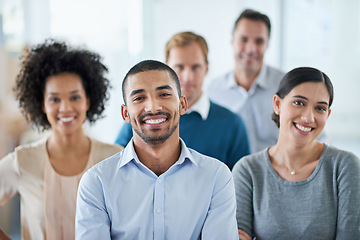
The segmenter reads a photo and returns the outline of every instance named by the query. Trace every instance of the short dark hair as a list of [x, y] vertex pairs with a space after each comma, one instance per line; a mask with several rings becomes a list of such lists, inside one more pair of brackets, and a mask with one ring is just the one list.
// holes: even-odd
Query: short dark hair
[[267, 15], [261, 13], [257, 11], [250, 9], [245, 9], [240, 15], [236, 21], [234, 25], [233, 32], [234, 33], [238, 24], [240, 20], [245, 18], [254, 21], [260, 21], [264, 23], [268, 29], [268, 35], [270, 38], [271, 29], [271, 25], [270, 20]]
[[48, 77], [63, 73], [71, 73], [80, 76], [87, 97], [90, 101], [90, 106], [86, 116], [87, 120], [91, 123], [103, 117], [102, 114], [105, 108], [105, 104], [109, 97], [108, 89], [110, 88], [110, 81], [104, 76], [108, 69], [101, 61], [101, 57], [96, 53], [83, 49], [70, 48], [63, 42], [59, 42], [52, 39], [48, 39], [43, 43], [38, 45], [32, 49], [28, 49], [22, 57], [21, 69], [16, 78], [16, 83], [14, 90], [16, 98], [19, 102], [19, 106], [22, 112], [28, 121], [33, 123], [44, 130], [52, 128], [42, 108], [44, 97], [45, 85]]
[[[308, 67], [300, 67], [292, 70], [287, 73], [282, 79], [277, 90], [276, 94], [282, 99], [295, 87], [301, 83], [310, 82], [324, 83], [328, 91], [329, 95], [329, 107], [332, 105], [334, 94], [333, 86], [330, 79], [326, 74], [319, 70], [314, 68]], [[280, 116], [274, 113], [272, 115], [272, 119], [279, 128], [280, 126]]]
[[138, 63], [131, 68], [126, 74], [122, 83], [122, 92], [123, 96], [124, 104], [126, 104], [126, 99], [125, 90], [128, 78], [131, 76], [141, 72], [144, 72], [153, 70], [166, 71], [170, 73], [172, 77], [172, 79], [175, 83], [177, 88], [177, 91], [180, 98], [181, 94], [181, 90], [179, 81], [178, 77], [172, 68], [171, 68], [167, 65], [159, 61], [153, 60], [145, 60]]

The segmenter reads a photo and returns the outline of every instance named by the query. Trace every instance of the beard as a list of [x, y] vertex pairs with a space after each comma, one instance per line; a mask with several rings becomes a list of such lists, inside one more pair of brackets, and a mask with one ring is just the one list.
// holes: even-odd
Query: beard
[[[167, 128], [164, 134], [160, 135], [151, 136], [147, 134], [146, 133], [144, 128], [133, 128], [134, 132], [146, 143], [152, 145], [156, 145], [164, 143], [175, 131], [178, 127], [179, 123], [179, 119], [175, 124], [175, 125], [171, 127], [172, 126], [167, 127]], [[171, 116], [169, 113], [160, 112], [156, 114], [145, 114], [139, 117], [138, 123], [139, 122], [143, 122], [143, 119], [148, 116], [165, 115], [169, 120]], [[153, 129], [152, 132], [155, 133], [161, 131], [161, 129]]]

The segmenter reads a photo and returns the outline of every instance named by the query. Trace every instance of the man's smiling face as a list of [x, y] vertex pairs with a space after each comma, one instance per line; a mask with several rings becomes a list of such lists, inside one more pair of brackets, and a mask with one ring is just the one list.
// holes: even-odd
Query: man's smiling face
[[125, 122], [131, 123], [134, 134], [134, 141], [142, 140], [146, 143], [154, 145], [164, 143], [176, 130], [178, 134], [178, 128], [180, 116], [186, 112], [187, 108], [187, 103], [185, 97], [179, 97], [176, 84], [171, 75], [166, 70], [151, 70], [149, 71], [141, 72], [128, 77], [125, 89], [126, 105], [122, 105], [122, 115]]

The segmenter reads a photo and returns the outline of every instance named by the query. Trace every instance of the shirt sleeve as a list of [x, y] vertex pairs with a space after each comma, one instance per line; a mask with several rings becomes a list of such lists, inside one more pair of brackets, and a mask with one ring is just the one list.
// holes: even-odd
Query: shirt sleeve
[[214, 188], [214, 192], [206, 218], [204, 224], [201, 235], [201, 239], [239, 239], [238, 233], [236, 225], [235, 210], [236, 205], [234, 187], [233, 179], [229, 170], [224, 164], [222, 170], [220, 174], [219, 173], [217, 184]]
[[243, 121], [240, 117], [236, 116], [238, 117], [236, 123], [238, 123], [234, 126], [232, 134], [233, 134], [232, 140], [232, 144], [227, 159], [231, 160], [227, 164], [231, 170], [236, 163], [236, 162], [242, 158], [242, 157], [250, 154], [250, 146], [247, 132], [246, 127]]
[[110, 222], [105, 203], [101, 181], [94, 175], [93, 175], [91, 171], [87, 171], [83, 176], [80, 181], [78, 190], [77, 199], [76, 215], [75, 226], [75, 240], [85, 239], [93, 239], [95, 240], [100, 239], [111, 239], [110, 232]]
[[338, 183], [338, 217], [337, 224], [336, 239], [357, 239], [360, 235], [360, 159], [351, 153], [347, 153], [341, 160], [341, 164], [338, 169], [339, 173], [337, 177]]
[[254, 218], [253, 209], [253, 189], [251, 177], [248, 170], [244, 166], [243, 160], [240, 160], [234, 167], [232, 172], [233, 174], [235, 188], [236, 200], [236, 216], [238, 228], [245, 231], [249, 236], [253, 236], [253, 216]]
[[18, 162], [16, 156], [16, 152], [12, 152], [0, 160], [0, 205], [3, 205], [9, 200], [16, 194], [18, 190], [19, 178], [20, 174], [19, 173]]
[[131, 139], [133, 137], [132, 128], [130, 123], [124, 123], [116, 139], [115, 143], [125, 147]]

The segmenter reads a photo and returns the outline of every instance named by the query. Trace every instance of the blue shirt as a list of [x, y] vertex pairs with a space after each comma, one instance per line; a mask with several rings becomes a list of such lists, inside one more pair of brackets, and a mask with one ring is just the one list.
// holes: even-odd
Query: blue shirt
[[169, 239], [173, 240], [180, 239], [238, 239], [237, 226], [235, 215], [235, 196], [232, 176], [226, 165], [215, 159], [208, 157], [186, 147], [181, 139], [181, 153], [178, 161], [159, 177], [140, 162], [135, 152], [132, 140], [123, 151], [99, 163], [86, 172], [81, 179], [78, 190], [75, 231], [76, 239]]
[[246, 126], [251, 148], [251, 153], [257, 152], [265, 148], [276, 144], [278, 137], [278, 128], [272, 120], [273, 106], [272, 102], [273, 96], [276, 92], [280, 82], [284, 75], [285, 74], [269, 66], [264, 65], [255, 80], [249, 91], [237, 84], [234, 74], [234, 70], [208, 83], [204, 88], [205, 91], [211, 100], [220, 105], [227, 108], [236, 113], [244, 120]]
[[[187, 146], [205, 155], [213, 157], [223, 162], [231, 169], [240, 158], [249, 154], [250, 154], [250, 149], [246, 127], [241, 117], [227, 109], [209, 101], [207, 97], [203, 94], [199, 100], [183, 115], [180, 117], [179, 132], [180, 137], [184, 140]], [[125, 146], [129, 142], [132, 137], [132, 131], [131, 124], [124, 124], [116, 140], [116, 143]]]

